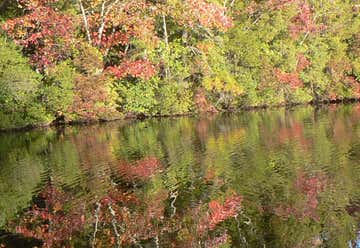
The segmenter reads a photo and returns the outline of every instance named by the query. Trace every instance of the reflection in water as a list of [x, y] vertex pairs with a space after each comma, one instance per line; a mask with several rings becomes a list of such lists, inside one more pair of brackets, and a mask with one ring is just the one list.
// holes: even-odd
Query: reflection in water
[[298, 107], [292, 110], [283, 109], [196, 118], [160, 119], [129, 123], [111, 123], [95, 126], [66, 128], [61, 130], [44, 130], [0, 135], [0, 231], [0, 247], [42, 246], [47, 247], [348, 247], [359, 247], [355, 240], [359, 224], [360, 180], [360, 106], [331, 106], [327, 108]]

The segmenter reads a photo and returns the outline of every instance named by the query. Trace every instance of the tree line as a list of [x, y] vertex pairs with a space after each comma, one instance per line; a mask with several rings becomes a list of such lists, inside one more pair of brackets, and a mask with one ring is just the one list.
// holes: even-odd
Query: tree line
[[172, 115], [196, 112], [214, 112], [250, 106], [264, 106], [360, 98], [360, 0], [247, 0], [243, 1], [229, 0], [25, 0], [10, 1], [5, 0], [0, 5], [0, 129], [46, 124], [56, 120], [65, 122], [116, 119], [128, 115]]

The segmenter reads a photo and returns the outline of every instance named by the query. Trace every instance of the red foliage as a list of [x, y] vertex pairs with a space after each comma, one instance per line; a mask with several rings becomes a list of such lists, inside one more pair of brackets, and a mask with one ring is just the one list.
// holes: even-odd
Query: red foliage
[[292, 89], [296, 89], [304, 85], [302, 81], [299, 77], [299, 74], [296, 72], [289, 73], [285, 72], [283, 72], [279, 69], [277, 67], [274, 71], [276, 78], [277, 76], [278, 81], [284, 84], [289, 85]]
[[325, 176], [321, 175], [322, 174], [307, 175], [303, 172], [300, 172], [297, 177], [295, 184], [296, 189], [300, 191], [302, 193], [306, 194], [307, 197], [312, 199], [315, 196], [324, 191], [327, 184], [327, 180], [326, 180]]
[[100, 41], [98, 38], [99, 33], [95, 32], [92, 33], [92, 38], [98, 46], [99, 46], [104, 49], [109, 49], [114, 46], [121, 44], [121, 45], [125, 45], [129, 43], [130, 39], [129, 35], [130, 34], [119, 31], [114, 31], [116, 32], [112, 33], [109, 35], [105, 34], [109, 32], [106, 32], [102, 37]]
[[191, 27], [198, 25], [208, 28], [223, 30], [225, 31], [233, 26], [232, 18], [226, 15], [226, 8], [213, 3], [209, 3], [204, 0], [185, 0], [184, 5], [188, 14], [177, 18], [177, 21], [180, 23], [189, 25]]
[[204, 88], [200, 87], [199, 87], [196, 92], [194, 96], [194, 102], [196, 107], [199, 112], [204, 113], [218, 113], [218, 111], [213, 104], [210, 103], [207, 98], [205, 92]]
[[43, 247], [64, 247], [69, 239], [70, 240], [72, 235], [83, 228], [85, 223], [85, 216], [82, 208], [72, 208], [65, 213], [64, 205], [69, 200], [65, 194], [57, 190], [53, 186], [49, 185], [38, 195], [45, 203], [45, 207], [40, 207], [35, 204], [27, 211], [16, 228], [16, 232], [22, 234], [26, 237], [30, 237], [42, 240], [43, 242]]
[[[68, 241], [72, 239], [72, 236], [83, 230], [85, 226], [85, 216], [84, 211], [92, 209], [92, 213], [87, 221], [89, 223], [99, 223], [95, 243], [96, 247], [104, 247], [100, 244], [104, 244], [107, 248], [111, 244], [115, 244], [117, 238], [114, 232], [114, 223], [121, 236], [120, 244], [131, 244], [135, 241], [134, 237], [139, 240], [146, 240], [159, 235], [160, 231], [158, 226], [154, 224], [154, 221], [160, 221], [164, 219], [165, 204], [164, 204], [169, 194], [165, 191], [161, 191], [147, 199], [140, 200], [133, 192], [125, 192], [118, 188], [112, 188], [96, 205], [90, 206], [84, 205], [75, 199], [49, 185], [39, 194], [39, 198], [45, 202], [45, 207], [40, 207], [35, 204], [24, 214], [16, 228], [16, 232], [22, 234], [26, 237], [36, 238], [43, 241], [43, 247], [71, 247]], [[165, 224], [160, 228], [165, 232], [170, 228]], [[132, 208], [133, 204], [137, 205], [137, 208]]]
[[157, 158], [153, 157], [148, 157], [141, 160], [137, 161], [133, 165], [128, 163], [129, 162], [122, 162], [121, 161], [119, 170], [120, 174], [126, 178], [131, 180], [136, 179], [140, 179], [144, 180], [147, 179], [153, 175], [161, 168], [161, 164], [159, 160]]
[[318, 195], [325, 190], [326, 182], [326, 178], [323, 176], [318, 174], [316, 175], [308, 176], [303, 173], [300, 173], [297, 178], [295, 185], [298, 190], [303, 194], [305, 195], [306, 201], [306, 206], [303, 213], [303, 216], [310, 216], [315, 219], [316, 218], [317, 219], [318, 217], [316, 213], [316, 210], [318, 206]]
[[66, 59], [69, 55], [72, 40], [74, 32], [74, 26], [72, 17], [59, 12], [50, 5], [58, 0], [43, 0], [39, 1], [33, 0], [24, 0], [19, 2], [24, 6], [27, 13], [23, 16], [9, 20], [2, 25], [2, 29], [6, 31], [8, 35], [14, 39], [16, 43], [23, 46], [27, 52], [31, 54], [31, 61], [39, 69], [43, 69], [52, 65], [59, 61]]
[[296, 89], [303, 86], [303, 82], [300, 78], [300, 77], [299, 73], [307, 68], [311, 65], [311, 63], [303, 54], [299, 54], [298, 56], [297, 67], [295, 72], [291, 72], [291, 73], [284, 72], [277, 68], [274, 71], [276, 77], [278, 81], [284, 84], [289, 85], [292, 89]]
[[210, 248], [216, 248], [220, 247], [228, 242], [229, 238], [230, 238], [226, 231], [224, 233], [219, 236], [216, 237], [211, 239], [206, 240], [205, 245], [205, 247]]
[[[348, 88], [352, 90], [352, 97], [359, 98], [360, 98], [360, 83], [355, 77], [351, 76], [347, 76], [343, 75], [343, 71], [342, 74], [339, 80], [343, 81], [344, 83], [347, 87]], [[337, 93], [333, 91], [330, 91], [328, 94], [328, 98], [331, 100], [336, 100], [339, 98]]]
[[299, 54], [298, 57], [297, 67], [296, 71], [299, 72], [303, 71], [304, 70], [310, 66], [311, 64], [310, 60], [307, 59], [304, 55], [305, 54]]
[[334, 92], [330, 92], [329, 94], [329, 98], [330, 100], [334, 100], [338, 99], [338, 95]]
[[75, 83], [73, 103], [68, 110], [70, 114], [75, 115], [77, 120], [92, 120], [104, 118], [111, 118], [112, 115], [116, 115], [115, 109], [107, 104], [109, 101], [109, 95], [105, 85], [104, 84], [105, 79], [103, 75], [99, 76], [87, 77], [82, 75], [76, 76]]
[[325, 28], [324, 26], [320, 26], [315, 23], [315, 20], [312, 13], [311, 6], [305, 1], [299, 1], [298, 4], [299, 13], [292, 19], [292, 23], [289, 27], [289, 31], [291, 35], [294, 39], [298, 38], [300, 34], [308, 34], [312, 33], [317, 32]]
[[[165, 205], [164, 203], [168, 196], [167, 191], [161, 191], [152, 196], [141, 201], [133, 193], [125, 193], [120, 190], [116, 190], [116, 195], [114, 198], [114, 192], [109, 193], [109, 195], [103, 198], [100, 202], [99, 220], [102, 224], [98, 234], [99, 240], [96, 240], [96, 244], [101, 247], [101, 242], [105, 242], [105, 244], [114, 244], [116, 237], [113, 231], [114, 231], [113, 224], [115, 220], [119, 229], [120, 226], [127, 227], [122, 229], [120, 244], [132, 244], [138, 240], [147, 240], [159, 235], [160, 232], [166, 232], [168, 229], [167, 223], [161, 223], [161, 231], [158, 225], [154, 224], [161, 221], [164, 219]], [[138, 208], [132, 208], [130, 204], [136, 204]], [[110, 207], [113, 211], [111, 213]]]
[[295, 183], [295, 188], [303, 197], [305, 202], [299, 206], [282, 204], [275, 209], [275, 214], [279, 216], [288, 218], [292, 215], [299, 219], [302, 219], [306, 217], [311, 218], [318, 221], [319, 217], [317, 213], [318, 204], [319, 204], [318, 200], [319, 194], [323, 192], [327, 185], [327, 181], [325, 176], [320, 174], [308, 175], [307, 176], [304, 172], [300, 172], [297, 176]]
[[214, 200], [209, 203], [209, 211], [206, 218], [202, 218], [202, 220], [200, 220], [199, 227], [199, 231], [201, 232], [207, 229], [213, 230], [216, 226], [218, 224], [223, 221], [233, 217], [236, 217], [240, 208], [241, 208], [241, 204], [243, 200], [243, 196], [231, 196], [225, 200], [224, 204], [219, 203], [218, 201]]
[[93, 13], [88, 17], [89, 21], [89, 27], [94, 45], [98, 46], [105, 55], [112, 47], [119, 45], [124, 45], [129, 44], [132, 38], [138, 38], [145, 42], [152, 43], [156, 43], [158, 39], [157, 39], [155, 30], [154, 19], [156, 6], [144, 0], [126, 0], [114, 5], [111, 4], [105, 5], [105, 15], [101, 16], [101, 11], [97, 10], [92, 10], [87, 12]]
[[293, 120], [292, 120], [290, 125], [288, 126], [281, 127], [278, 135], [280, 144], [281, 143], [285, 143], [290, 140], [294, 140], [299, 141], [301, 145], [305, 148], [307, 148], [311, 143], [311, 141], [307, 139], [304, 135], [304, 127], [303, 123]]
[[121, 191], [121, 190], [114, 188], [109, 191], [106, 197], [104, 197], [101, 201], [102, 204], [107, 205], [108, 203], [112, 203], [131, 204], [140, 204], [140, 200], [133, 194]]
[[352, 89], [353, 89], [353, 93], [355, 97], [360, 98], [360, 82], [355, 79], [355, 77], [349, 76], [346, 79], [346, 80]]
[[130, 76], [143, 79], [148, 80], [156, 74], [156, 68], [150, 61], [143, 59], [139, 60], [133, 61], [125, 61], [119, 66], [108, 67], [107, 70], [119, 78], [123, 78], [127, 76]]

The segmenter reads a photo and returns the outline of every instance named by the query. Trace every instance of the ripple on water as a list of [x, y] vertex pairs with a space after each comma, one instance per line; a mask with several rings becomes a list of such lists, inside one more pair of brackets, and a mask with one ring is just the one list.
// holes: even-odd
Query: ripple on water
[[[26, 222], [28, 216], [22, 210], [32, 205], [40, 192], [51, 192], [54, 202], [50, 205], [52, 236], [66, 246], [70, 236], [74, 243], [88, 245], [89, 238], [95, 234], [99, 247], [107, 247], [118, 239], [116, 231], [124, 244], [142, 245], [146, 247], [195, 247], [232, 242], [232, 247], [264, 247], [309, 247], [315, 243], [334, 248], [342, 242], [354, 239], [355, 228], [360, 219], [356, 213], [360, 199], [360, 129], [358, 116], [339, 107], [335, 109], [304, 107], [286, 110], [259, 111], [209, 117], [147, 120], [130, 124], [114, 123], [96, 126], [71, 127], [60, 130], [46, 130], [23, 133], [0, 135], [0, 225], [13, 232], [15, 222]], [[27, 235], [45, 238], [38, 233], [23, 232]], [[96, 203], [101, 203], [100, 211], [96, 213]], [[42, 222], [38, 220], [29, 226], [35, 227]], [[97, 217], [99, 230], [94, 230]], [[233, 199], [241, 199], [241, 205]], [[50, 217], [45, 214], [40, 218]]]

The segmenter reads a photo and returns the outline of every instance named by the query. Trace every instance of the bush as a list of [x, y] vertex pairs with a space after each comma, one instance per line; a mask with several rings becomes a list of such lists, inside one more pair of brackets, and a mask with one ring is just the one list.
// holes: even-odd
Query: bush
[[75, 69], [67, 62], [63, 62], [53, 68], [51, 68], [45, 73], [47, 74], [45, 79], [44, 84], [41, 89], [42, 100], [45, 105], [48, 112], [57, 117], [61, 117], [67, 114], [68, 107], [72, 104], [74, 95], [74, 85]]
[[193, 94], [190, 88], [184, 83], [172, 82], [174, 83], [169, 83], [164, 85], [158, 89], [158, 104], [157, 108], [159, 114], [163, 115], [180, 114], [184, 114], [190, 112], [193, 106]]
[[156, 107], [158, 103], [156, 97], [156, 93], [158, 86], [157, 80], [152, 79], [145, 82], [141, 80], [137, 80], [133, 82], [126, 80], [120, 80], [117, 87], [117, 91], [119, 96], [118, 99], [118, 103], [121, 111], [129, 113], [151, 115], [156, 115]]
[[85, 43], [80, 43], [78, 45], [74, 60], [75, 73], [74, 78], [73, 100], [68, 110], [69, 114], [65, 119], [69, 121], [81, 121], [111, 120], [120, 118], [120, 114], [116, 109], [116, 93], [114, 87], [114, 81], [112, 77], [103, 72], [103, 59], [99, 50]]
[[44, 109], [37, 99], [38, 86], [40, 85], [41, 76], [33, 71], [30, 67], [27, 59], [22, 56], [18, 48], [11, 42], [1, 36], [0, 41], [0, 121], [0, 129], [20, 127], [45, 123], [50, 121]]

